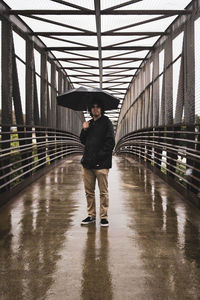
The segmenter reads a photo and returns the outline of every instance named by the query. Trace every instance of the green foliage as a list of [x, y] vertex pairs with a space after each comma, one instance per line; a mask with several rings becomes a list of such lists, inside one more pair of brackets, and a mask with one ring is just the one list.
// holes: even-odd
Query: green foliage
[[[16, 170], [22, 166], [21, 161], [20, 163], [21, 157], [19, 149], [11, 149], [11, 151], [10, 152], [14, 154], [12, 155], [10, 155], [10, 164], [15, 163], [11, 168], [10, 170], [11, 172], [15, 170]], [[10, 142], [10, 147], [14, 148], [15, 147], [19, 147], [19, 141], [17, 141], [18, 137], [18, 135], [17, 133], [13, 133], [10, 135], [10, 139], [12, 139], [12, 142]], [[11, 177], [12, 179], [18, 176], [23, 173], [23, 169], [20, 169], [12, 174]], [[21, 176], [20, 178], [18, 178], [14, 181], [11, 183], [11, 187], [12, 187], [18, 184], [23, 180]], [[16, 128], [15, 130], [12, 131], [16, 131]]]

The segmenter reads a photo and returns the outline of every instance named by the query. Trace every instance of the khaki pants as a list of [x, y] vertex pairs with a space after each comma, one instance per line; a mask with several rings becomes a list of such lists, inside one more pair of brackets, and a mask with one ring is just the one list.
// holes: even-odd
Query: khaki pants
[[95, 191], [96, 179], [97, 177], [100, 194], [100, 218], [107, 218], [108, 216], [107, 212], [108, 210], [109, 203], [108, 186], [108, 177], [109, 169], [88, 169], [81, 166], [82, 168], [82, 172], [84, 184], [86, 198], [87, 200], [87, 206], [88, 216], [92, 217], [96, 216]]

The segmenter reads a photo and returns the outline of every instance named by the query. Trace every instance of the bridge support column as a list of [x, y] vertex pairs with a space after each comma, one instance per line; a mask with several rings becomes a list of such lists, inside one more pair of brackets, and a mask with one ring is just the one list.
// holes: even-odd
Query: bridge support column
[[[33, 147], [32, 140], [32, 128], [34, 124], [34, 112], [33, 114], [34, 106], [34, 58], [33, 51], [34, 47], [33, 46], [33, 42], [29, 39], [27, 37], [26, 44], [26, 125], [31, 125], [27, 127], [26, 128], [25, 137], [27, 138], [25, 142], [25, 144], [29, 147], [31, 147], [31, 150], [26, 153], [25, 157], [27, 158], [32, 156]], [[34, 160], [31, 158], [26, 160], [24, 164], [29, 164], [29, 165], [24, 168], [24, 172], [28, 173], [24, 174], [24, 178], [25, 178], [29, 177], [32, 173], [31, 168], [33, 167], [31, 164]]]
[[[195, 64], [194, 41], [194, 22], [191, 17], [185, 25], [184, 34], [183, 50], [184, 66], [184, 121], [186, 124], [195, 124], [195, 71], [194, 73], [195, 68]], [[195, 127], [192, 125], [187, 126], [187, 128], [192, 133], [188, 135], [187, 139], [194, 139], [194, 133]], [[188, 156], [187, 155], [186, 161], [191, 167], [195, 167], [195, 160]], [[191, 143], [187, 142], [187, 147], [194, 148], [195, 150], [195, 143]], [[192, 186], [188, 184], [188, 189], [195, 192]], [[188, 178], [191, 182], [193, 181], [192, 177]]]
[[[2, 37], [1, 41], [2, 57], [2, 75], [3, 73], [2, 80], [2, 110], [1, 115], [2, 129], [2, 140], [9, 140], [11, 137], [10, 133], [9, 133], [11, 129], [10, 125], [12, 124], [12, 94], [13, 90], [12, 83], [12, 60], [13, 52], [12, 27], [10, 22], [4, 19], [2, 21]], [[9, 168], [10, 158], [1, 159], [0, 167], [9, 166], [2, 169], [1, 176], [6, 174], [10, 172], [11, 168]], [[3, 142], [2, 145], [2, 149], [10, 148], [10, 142]], [[9, 174], [8, 176], [1, 181], [1, 184], [4, 184], [4, 182], [8, 182], [10, 178]], [[10, 185], [7, 185], [5, 190], [9, 189]], [[3, 153], [9, 152], [9, 150], [5, 152]]]

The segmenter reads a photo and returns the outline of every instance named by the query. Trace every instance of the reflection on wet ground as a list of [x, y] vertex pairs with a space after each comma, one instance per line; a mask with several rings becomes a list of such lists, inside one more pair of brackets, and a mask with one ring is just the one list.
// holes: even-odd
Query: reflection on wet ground
[[77, 155], [66, 158], [63, 163], [39, 179], [19, 194], [7, 205], [1, 208], [0, 213], [0, 299], [11, 300], [19, 299], [72, 300], [81, 299], [85, 300], [168, 299], [200, 299], [200, 211], [182, 200], [180, 195], [157, 176], [136, 161], [120, 157], [113, 156], [113, 165], [109, 173], [109, 196], [110, 204], [108, 213], [110, 226], [102, 228], [99, 223], [99, 195], [98, 184], [96, 184], [97, 222], [86, 226], [80, 226], [81, 220], [87, 216], [86, 203], [80, 161], [81, 156]]

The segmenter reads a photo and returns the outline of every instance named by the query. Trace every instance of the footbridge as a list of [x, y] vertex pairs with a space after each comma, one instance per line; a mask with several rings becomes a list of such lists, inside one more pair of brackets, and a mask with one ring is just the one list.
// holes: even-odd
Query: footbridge
[[[200, 1], [177, 0], [171, 1], [144, 0], [90, 1], [53, 0], [29, 1], [0, 0], [0, 69], [0, 99], [0, 300], [39, 300], [58, 299], [83, 300], [199, 299], [200, 289]], [[57, 105], [56, 96], [78, 86], [97, 87], [116, 96], [120, 101], [118, 109], [104, 112], [112, 120], [115, 136], [115, 145], [109, 177], [109, 227], [101, 228], [98, 217], [96, 223], [80, 227], [80, 221], [87, 216], [85, 195], [80, 162], [84, 148], [79, 137], [84, 122], [90, 118], [88, 111], [76, 111]], [[99, 210], [99, 190], [96, 184], [97, 206]]]

